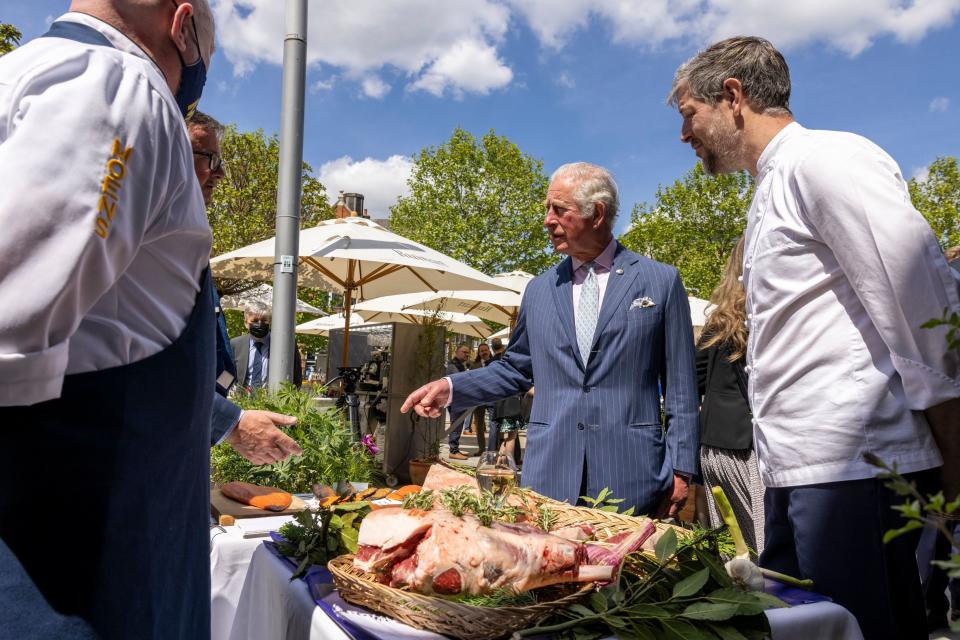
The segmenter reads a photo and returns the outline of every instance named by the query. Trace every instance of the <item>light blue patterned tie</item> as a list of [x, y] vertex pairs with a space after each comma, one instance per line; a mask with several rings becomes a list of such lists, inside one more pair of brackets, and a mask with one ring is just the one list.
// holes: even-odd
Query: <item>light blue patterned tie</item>
[[588, 270], [580, 291], [580, 296], [575, 324], [578, 345], [583, 363], [587, 364], [597, 323], [598, 315], [599, 284], [595, 270], [595, 262], [589, 261], [582, 266]]

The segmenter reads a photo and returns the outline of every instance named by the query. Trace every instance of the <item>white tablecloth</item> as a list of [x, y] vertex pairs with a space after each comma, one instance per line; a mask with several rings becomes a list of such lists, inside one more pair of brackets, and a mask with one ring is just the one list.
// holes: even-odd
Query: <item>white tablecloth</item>
[[[213, 640], [351, 640], [321, 608], [316, 606], [306, 584], [300, 580], [290, 581], [290, 568], [261, 545], [262, 539], [243, 539], [239, 532], [228, 526], [225, 533], [211, 531], [211, 564], [213, 587]], [[833, 603], [822, 602], [767, 611], [774, 640], [808, 640], [815, 638], [838, 640], [864, 640], [855, 619], [847, 610]], [[442, 636], [413, 629], [395, 622], [381, 619], [342, 601], [335, 592], [323, 598], [343, 615], [366, 630], [376, 633], [382, 638], [401, 639], [443, 640]]]

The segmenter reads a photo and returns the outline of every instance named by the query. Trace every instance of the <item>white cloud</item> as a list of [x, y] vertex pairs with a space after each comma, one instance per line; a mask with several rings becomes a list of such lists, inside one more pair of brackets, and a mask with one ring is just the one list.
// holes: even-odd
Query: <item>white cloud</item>
[[339, 191], [362, 193], [365, 197], [364, 205], [369, 211], [372, 218], [386, 218], [389, 214], [389, 206], [395, 203], [398, 197], [410, 195], [407, 183], [413, 164], [409, 156], [395, 155], [383, 160], [368, 158], [356, 161], [347, 155], [321, 165], [318, 177], [326, 188], [331, 203], [335, 202]]
[[948, 97], [937, 97], [932, 100], [929, 105], [929, 111], [934, 112], [944, 112], [948, 110], [950, 101]]
[[[308, 15], [307, 58], [310, 65], [323, 64], [338, 68], [343, 79], [359, 82], [362, 93], [370, 97], [381, 97], [389, 88], [376, 72], [390, 67], [426, 90], [442, 92], [447, 86], [455, 92], [485, 92], [509, 83], [512, 73], [496, 55], [496, 48], [508, 30], [510, 10], [495, 0], [472, 0], [468, 2], [437, 2], [433, 0], [369, 0], [361, 3], [348, 0], [327, 0], [311, 4]], [[277, 0], [212, 0], [217, 25], [219, 48], [232, 66], [235, 75], [246, 75], [259, 63], [281, 64], [284, 28], [284, 3]], [[480, 55], [478, 68], [464, 63], [462, 57], [466, 52]]]
[[424, 90], [436, 96], [442, 96], [446, 88], [450, 88], [455, 97], [460, 98], [464, 92], [487, 94], [490, 90], [506, 86], [511, 81], [513, 74], [497, 55], [494, 47], [472, 40], [465, 40], [456, 44], [435, 60], [415, 82], [410, 85], [410, 90]]
[[390, 90], [390, 85], [389, 85], [377, 76], [368, 76], [362, 80], [361, 85], [364, 96], [372, 98], [379, 99], [385, 96]]
[[568, 73], [566, 71], [562, 71], [555, 79], [556, 84], [564, 88], [570, 89], [574, 89], [576, 85], [575, 79]]
[[929, 166], [922, 166], [914, 169], [912, 173], [912, 178], [920, 182], [925, 182], [929, 176]]
[[337, 76], [333, 75], [325, 79], [319, 79], [310, 84], [310, 91], [314, 93], [331, 90], [336, 86]]
[[[434, 0], [327, 0], [310, 4], [308, 32], [308, 64], [332, 66], [340, 82], [357, 82], [359, 95], [380, 99], [391, 89], [384, 76], [401, 78], [409, 90], [461, 97], [467, 93], [485, 94], [516, 81], [501, 49], [511, 24], [527, 23], [545, 50], [555, 52], [564, 48], [574, 34], [597, 22], [614, 43], [647, 48], [673, 44], [691, 49], [727, 36], [748, 33], [768, 38], [785, 51], [808, 45], [824, 45], [854, 56], [884, 37], [904, 42], [920, 41], [931, 30], [950, 26], [960, 11], [960, 0], [809, 0], [777, 3], [766, 0], [480, 0], [438, 2]], [[211, 0], [218, 27], [220, 49], [236, 75], [243, 76], [262, 63], [281, 65], [284, 33], [284, 3], [277, 0]], [[325, 89], [323, 80], [314, 89]]]
[[803, 2], [774, 3], [767, 0], [621, 0], [617, 2], [602, 0], [570, 0], [559, 5], [552, 0], [507, 0], [513, 8], [524, 16], [544, 47], [555, 50], [562, 49], [573, 33], [587, 26], [591, 20], [599, 21], [610, 29], [614, 42], [653, 47], [669, 41], [700, 45], [735, 34], [756, 34], [767, 38], [780, 48], [789, 49], [812, 43], [823, 43], [855, 56], [871, 45], [878, 37], [891, 36], [902, 42], [912, 42], [923, 38], [931, 29], [948, 26], [960, 10], [960, 0], [809, 0]]

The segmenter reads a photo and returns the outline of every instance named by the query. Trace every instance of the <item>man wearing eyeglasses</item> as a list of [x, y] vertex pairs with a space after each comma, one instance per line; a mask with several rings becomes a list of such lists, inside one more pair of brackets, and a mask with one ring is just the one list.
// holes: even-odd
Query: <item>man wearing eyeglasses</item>
[[[280, 430], [276, 425], [289, 425], [297, 422], [294, 417], [261, 410], [243, 410], [234, 403], [227, 399], [226, 395], [237, 376], [233, 363], [233, 357], [218, 299], [217, 308], [218, 333], [222, 335], [218, 342], [217, 374], [218, 388], [214, 395], [211, 422], [211, 445], [226, 441], [240, 454], [255, 464], [270, 464], [284, 459], [292, 455], [299, 455], [302, 451], [295, 441]], [[216, 119], [198, 110], [193, 115], [187, 124], [193, 155], [195, 173], [202, 192], [205, 205], [209, 206], [216, 186], [225, 177], [224, 164], [219, 141], [224, 128]]]

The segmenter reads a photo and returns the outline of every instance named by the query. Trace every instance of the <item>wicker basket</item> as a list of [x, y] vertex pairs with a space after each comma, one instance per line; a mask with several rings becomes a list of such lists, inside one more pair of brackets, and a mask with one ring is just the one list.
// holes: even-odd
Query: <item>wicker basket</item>
[[387, 586], [377, 582], [372, 574], [353, 569], [353, 555], [346, 555], [330, 560], [328, 566], [341, 597], [348, 602], [376, 611], [413, 627], [438, 633], [462, 640], [493, 640], [534, 625], [549, 616], [552, 612], [574, 603], [594, 590], [594, 584], [588, 584], [575, 591], [552, 588], [540, 590], [538, 595], [546, 601], [526, 606], [505, 606], [494, 609], [470, 605], [438, 597], [424, 595]]

